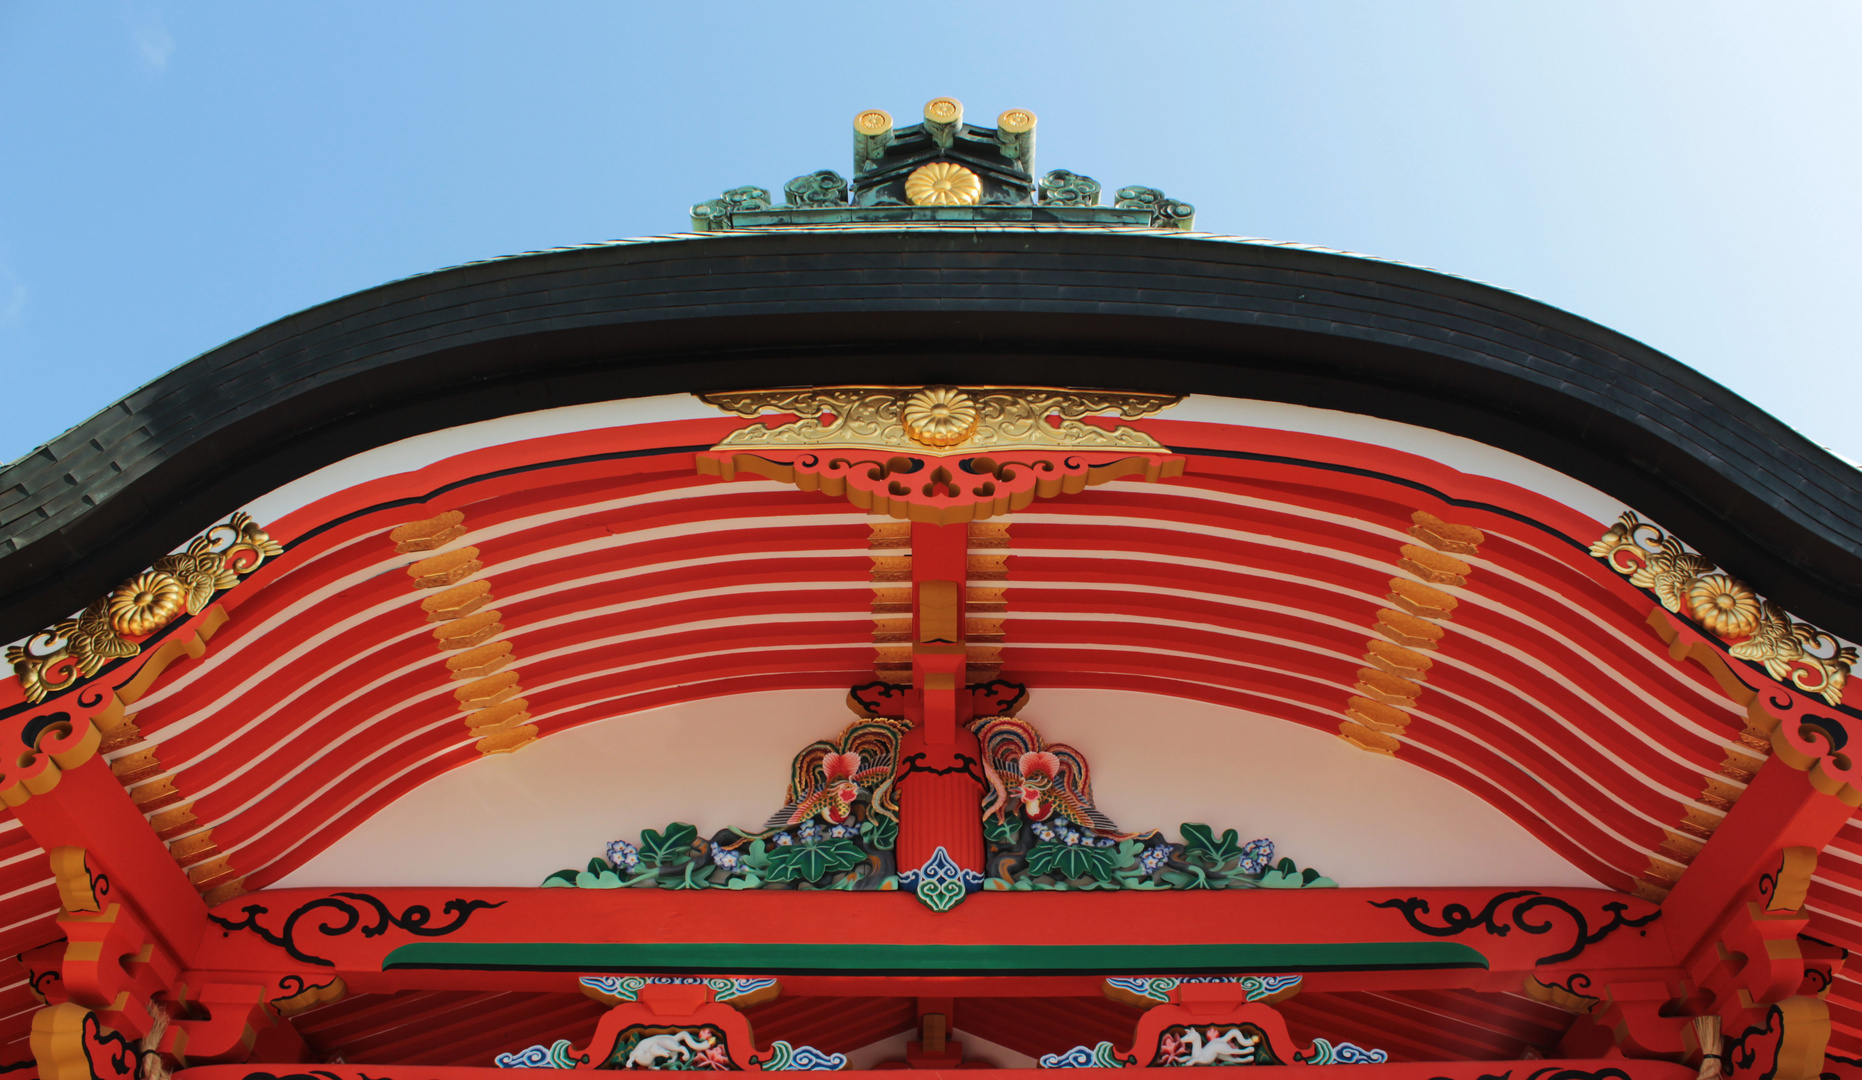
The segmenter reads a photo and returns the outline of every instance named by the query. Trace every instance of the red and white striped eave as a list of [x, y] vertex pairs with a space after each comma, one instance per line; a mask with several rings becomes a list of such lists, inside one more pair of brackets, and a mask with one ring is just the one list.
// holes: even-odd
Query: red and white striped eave
[[[448, 547], [476, 547], [540, 734], [673, 702], [781, 688], [840, 690], [873, 677], [869, 518], [842, 501], [762, 481], [725, 483], [697, 475], [693, 454], [741, 420], [676, 421], [532, 439], [470, 452], [328, 495], [266, 526], [287, 549], [221, 600], [232, 616], [201, 659], [173, 666], [132, 711], [149, 747], [251, 889], [278, 880], [399, 796], [478, 755], [406, 566], [435, 552], [396, 554], [389, 530], [452, 509], [464, 513], [466, 533]], [[1008, 601], [1003, 676], [1035, 687], [1118, 688], [1200, 699], [1334, 732], [1341, 719], [1417, 509], [1486, 533], [1452, 617], [1398, 756], [1473, 791], [1597, 879], [1627, 891], [1683, 818], [1721, 813], [1698, 798], [1741, 732], [1740, 713], [1695, 666], [1674, 664], [1644, 623], [1650, 600], [1584, 550], [1608, 525], [1540, 493], [1383, 446], [1312, 434], [1153, 419], [1140, 425], [1189, 459], [1184, 477], [1156, 485], [1125, 481], [1037, 504], [1010, 517], [1008, 575]], [[56, 939], [55, 897], [39, 850], [11, 818], [0, 824], [0, 952], [12, 953]], [[1852, 823], [1824, 857], [1811, 896], [1814, 934], [1862, 948], [1862, 831]], [[1844, 976], [1831, 996], [1839, 1048], [1862, 1050], [1862, 983]], [[0, 1042], [23, 1033], [22, 971], [0, 971]]]

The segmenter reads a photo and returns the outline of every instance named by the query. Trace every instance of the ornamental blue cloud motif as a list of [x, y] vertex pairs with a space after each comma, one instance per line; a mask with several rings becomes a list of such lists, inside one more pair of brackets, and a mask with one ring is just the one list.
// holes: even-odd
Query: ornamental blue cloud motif
[[1303, 1060], [1303, 1064], [1314, 1065], [1347, 1064], [1372, 1064], [1388, 1062], [1388, 1054], [1385, 1050], [1362, 1048], [1348, 1042], [1342, 1042], [1335, 1045], [1323, 1038], [1315, 1038], [1311, 1055]]
[[569, 1055], [570, 1041], [564, 1038], [549, 1046], [534, 1045], [516, 1053], [497, 1055], [493, 1063], [500, 1068], [545, 1068], [568, 1069], [574, 1068], [576, 1063]]
[[1246, 989], [1246, 1002], [1260, 1001], [1273, 995], [1300, 985], [1303, 979], [1299, 974], [1238, 976], [1134, 977], [1108, 977], [1105, 981], [1108, 987], [1159, 1003], [1167, 1003], [1169, 992], [1186, 983], [1227, 983], [1238, 984]]
[[[795, 1046], [786, 1041], [778, 1040], [772, 1044], [769, 1059], [760, 1063], [763, 1071], [834, 1071], [847, 1068], [847, 1057], [843, 1053], [825, 1053], [809, 1046]], [[754, 1056], [751, 1063], [758, 1064]]]
[[948, 911], [970, 893], [982, 890], [984, 878], [980, 873], [958, 867], [944, 846], [940, 845], [920, 868], [898, 874], [899, 889], [912, 892], [931, 909], [940, 913]]
[[637, 1000], [640, 989], [647, 985], [706, 985], [712, 990], [716, 1001], [725, 1002], [777, 986], [776, 978], [741, 978], [737, 979], [669, 976], [587, 976], [579, 979], [579, 984], [617, 1001], [628, 1002]]
[[1077, 1046], [1063, 1053], [1044, 1055], [1038, 1059], [1038, 1068], [1121, 1068], [1135, 1063], [1133, 1058], [1119, 1059], [1110, 1041], [1102, 1041], [1092, 1047]]

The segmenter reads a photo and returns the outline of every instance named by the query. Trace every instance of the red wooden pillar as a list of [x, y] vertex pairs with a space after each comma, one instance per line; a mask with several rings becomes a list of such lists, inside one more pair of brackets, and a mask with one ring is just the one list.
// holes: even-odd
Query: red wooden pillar
[[980, 806], [982, 788], [977, 741], [967, 727], [970, 717], [964, 625], [968, 531], [967, 524], [938, 525], [915, 523], [912, 530], [914, 708], [908, 705], [908, 717], [915, 725], [901, 742], [900, 827], [897, 850], [901, 887], [912, 891], [933, 910], [946, 911], [981, 886], [984, 852]]

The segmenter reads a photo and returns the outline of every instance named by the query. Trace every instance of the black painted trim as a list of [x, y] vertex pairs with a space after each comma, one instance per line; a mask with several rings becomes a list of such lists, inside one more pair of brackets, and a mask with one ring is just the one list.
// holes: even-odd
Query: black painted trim
[[936, 231], [747, 234], [576, 249], [481, 263], [389, 284], [293, 315], [193, 360], [0, 473], [0, 640], [21, 636], [68, 614], [253, 497], [350, 454], [414, 434], [517, 412], [621, 397], [792, 384], [967, 382], [1091, 386], [1260, 398], [1358, 412], [1459, 434], [1530, 457], [1622, 498], [1798, 614], [1850, 639], [1862, 638], [1862, 474], [1714, 382], [1633, 340], [1524, 297], [1425, 270], [1324, 252], [1163, 236], [1092, 232]]

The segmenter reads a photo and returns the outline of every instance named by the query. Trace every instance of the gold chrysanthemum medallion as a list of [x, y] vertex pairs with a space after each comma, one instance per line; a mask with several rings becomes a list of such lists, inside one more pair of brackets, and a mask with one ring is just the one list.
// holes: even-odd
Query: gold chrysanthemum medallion
[[157, 571], [148, 571], [118, 587], [109, 598], [108, 605], [111, 624], [121, 634], [132, 637], [148, 634], [165, 626], [184, 609], [188, 590], [172, 575]]
[[906, 434], [919, 443], [936, 447], [950, 447], [962, 442], [976, 431], [981, 419], [973, 398], [962, 391], [951, 387], [928, 387], [911, 395], [907, 400], [902, 411], [902, 420]]
[[914, 171], [905, 182], [905, 194], [914, 205], [944, 206], [949, 205], [974, 205], [979, 201], [982, 191], [980, 180], [974, 173], [960, 165], [950, 162], [931, 162]]
[[1720, 637], [1730, 639], [1747, 637], [1757, 630], [1760, 619], [1760, 605], [1752, 589], [1727, 575], [1716, 573], [1696, 578], [1689, 589], [1687, 597], [1691, 613], [1696, 620]]

